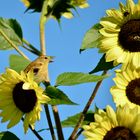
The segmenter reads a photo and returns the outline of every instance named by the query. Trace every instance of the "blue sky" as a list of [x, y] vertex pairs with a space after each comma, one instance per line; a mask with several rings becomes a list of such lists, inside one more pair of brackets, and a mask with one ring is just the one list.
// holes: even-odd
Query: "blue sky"
[[[89, 0], [90, 7], [86, 9], [78, 9], [79, 16], [75, 11], [74, 13], [75, 17], [70, 20], [62, 18], [61, 23], [61, 30], [59, 27], [58, 23], [53, 19], [49, 21], [46, 25], [46, 38], [47, 54], [55, 57], [54, 62], [49, 65], [49, 72], [51, 84], [54, 85], [55, 83], [56, 77], [60, 74], [64, 72], [83, 72], [87, 73], [95, 67], [99, 60], [102, 55], [98, 54], [98, 50], [96, 48], [87, 50], [79, 54], [79, 51], [85, 32], [93, 25], [99, 22], [100, 18], [105, 15], [105, 10], [111, 8], [117, 8], [120, 1], [121, 2], [125, 3], [125, 0]], [[39, 49], [39, 18], [40, 14], [36, 13], [32, 14], [28, 13], [24, 13], [26, 8], [20, 1], [16, 0], [5, 0], [1, 1], [0, 8], [0, 16], [6, 18], [13, 18], [17, 20], [20, 24], [22, 28], [24, 38], [28, 40], [32, 44]], [[74, 86], [65, 86], [58, 87], [62, 90], [68, 95], [71, 100], [79, 104], [79, 105], [75, 106], [59, 105], [58, 108], [60, 115], [61, 120], [63, 120], [70, 116], [80, 112], [82, 110], [91, 94], [96, 83], [92, 83], [90, 84], [85, 84]], [[111, 96], [109, 92], [110, 87], [114, 84], [111, 78], [107, 78], [103, 83], [101, 87], [98, 92], [93, 104], [90, 109], [94, 109], [94, 104], [103, 109], [107, 104], [114, 106]], [[26, 136], [23, 132], [22, 123], [21, 121], [19, 124], [8, 130], [13, 132], [22, 140], [32, 139], [33, 140], [37, 140], [33, 133], [29, 130]], [[9, 54], [17, 54], [17, 52], [13, 50], [11, 51], [0, 51], [0, 57], [3, 59], [0, 59], [0, 73], [5, 71], [5, 67], [9, 67]], [[41, 112], [41, 121], [36, 123], [36, 130], [43, 128], [47, 128], [48, 126], [45, 116], [45, 112]], [[50, 136], [49, 131], [44, 131], [39, 134], [45, 138], [43, 139], [51, 139]], [[65, 128], [64, 133], [65, 139], [67, 139], [73, 129], [69, 128], [69, 129]], [[28, 55], [31, 60], [35, 60], [36, 56], [31, 54], [26, 51], [23, 51]], [[6, 123], [0, 125], [0, 131], [6, 131]], [[112, 75], [111, 77], [115, 76], [114, 75], [113, 71], [109, 71]], [[79, 140], [83, 140], [83, 137], [80, 137]], [[50, 109], [51, 115], [52, 113], [51, 107]], [[54, 121], [53, 117], [52, 115], [53, 123]]]

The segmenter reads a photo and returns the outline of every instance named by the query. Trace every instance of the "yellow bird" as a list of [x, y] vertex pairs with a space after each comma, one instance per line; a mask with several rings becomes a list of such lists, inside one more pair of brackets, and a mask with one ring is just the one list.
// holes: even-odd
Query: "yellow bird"
[[32, 70], [34, 74], [35, 78], [34, 80], [38, 83], [42, 82], [44, 81], [48, 83], [49, 81], [48, 69], [48, 65], [50, 62], [54, 62], [52, 60], [53, 57], [52, 56], [48, 56], [42, 55], [40, 56], [29, 64], [25, 69], [24, 71], [27, 73]]

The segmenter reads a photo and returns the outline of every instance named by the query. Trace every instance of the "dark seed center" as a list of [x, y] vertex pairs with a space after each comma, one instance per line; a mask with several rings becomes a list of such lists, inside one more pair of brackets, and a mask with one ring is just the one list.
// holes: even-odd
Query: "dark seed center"
[[33, 110], [34, 107], [36, 103], [37, 99], [35, 91], [31, 89], [29, 90], [24, 90], [22, 87], [24, 83], [22, 82], [21, 82], [17, 84], [16, 85], [13, 90], [13, 98], [14, 102], [18, 109], [19, 108], [22, 112], [27, 113], [28, 113]]
[[140, 105], [140, 79], [136, 79], [134, 80], [133, 80], [127, 85], [126, 90], [126, 95], [129, 101], [135, 104]]
[[121, 31], [119, 33], [119, 42], [122, 47], [125, 51], [134, 52], [140, 52], [140, 19], [135, 19], [131, 20], [126, 23], [121, 27]]
[[121, 126], [119, 126], [114, 128], [113, 128], [109, 131], [107, 133], [104, 137], [103, 140], [137, 140], [137, 138], [133, 132], [129, 129]]

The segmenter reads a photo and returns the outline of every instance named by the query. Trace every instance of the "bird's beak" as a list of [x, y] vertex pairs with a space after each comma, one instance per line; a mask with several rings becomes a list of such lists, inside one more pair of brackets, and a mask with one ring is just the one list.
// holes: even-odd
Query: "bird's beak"
[[55, 61], [51, 60], [48, 62], [51, 63]]
[[53, 61], [54, 57], [55, 56], [49, 56], [49, 63], [55, 62], [54, 61], [54, 59]]

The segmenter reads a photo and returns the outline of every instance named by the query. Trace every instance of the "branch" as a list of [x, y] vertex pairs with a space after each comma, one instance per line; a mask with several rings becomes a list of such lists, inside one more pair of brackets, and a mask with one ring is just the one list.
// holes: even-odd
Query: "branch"
[[[29, 127], [31, 130], [36, 136], [39, 140], [43, 140], [43, 139], [34, 128], [33, 130], [32, 128], [29, 124]], [[24, 118], [22, 116], [21, 120], [24, 122]]]
[[[83, 121], [84, 121], [85, 117], [86, 114], [91, 104], [94, 99], [99, 88], [103, 80], [102, 80], [98, 82], [97, 83], [93, 91], [91, 96], [88, 101], [84, 109], [83, 110], [79, 120], [72, 133], [70, 137], [69, 136], [69, 140], [75, 140], [76, 138], [76, 134], [78, 130], [81, 126]], [[106, 74], [106, 71], [104, 71], [102, 75]]]
[[[58, 110], [56, 105], [53, 106], [52, 104], [53, 116], [54, 114], [55, 123], [57, 131], [58, 139], [60, 140], [64, 140], [63, 131], [62, 133], [62, 128], [59, 115]], [[46, 82], [46, 80], [44, 83], [45, 87], [49, 86], [50, 84], [50, 82]], [[47, 111], [46, 114], [47, 116]], [[47, 92], [47, 91], [46, 90], [46, 92]]]
[[29, 124], [29, 127], [31, 130], [36, 136], [39, 140], [43, 140], [43, 139], [34, 128], [33, 130], [32, 128]]
[[47, 120], [48, 120], [48, 124], [50, 129], [52, 140], [56, 140], [56, 139], [53, 127], [50, 115], [48, 105], [46, 103], [44, 106], [46, 114]]
[[76, 140], [81, 134], [84, 130], [85, 129], [81, 128], [75, 137]]
[[58, 111], [57, 106], [52, 106], [54, 116], [57, 130], [58, 138], [60, 140], [64, 140], [63, 131], [62, 133], [62, 128], [59, 115]]

